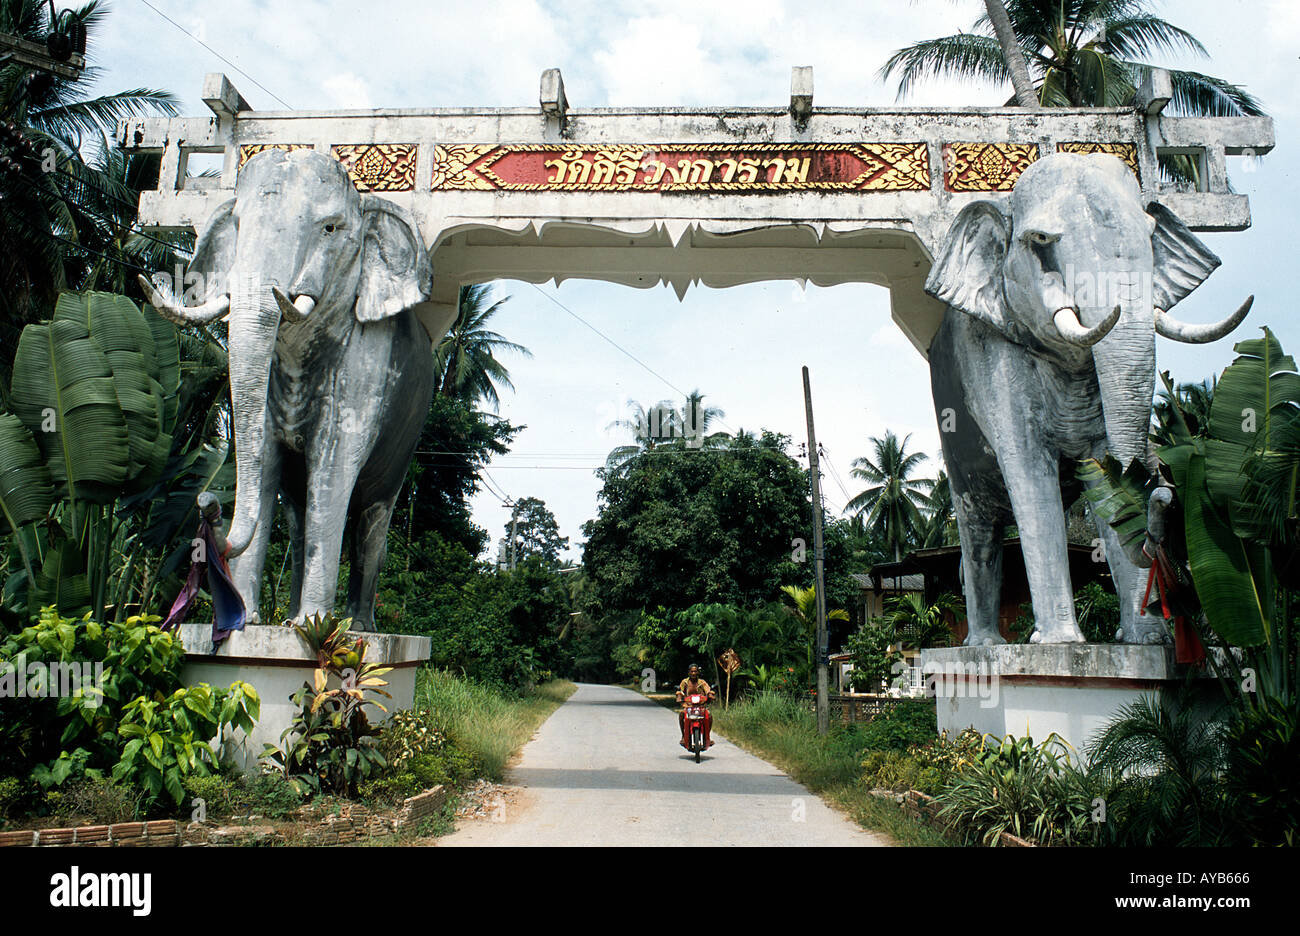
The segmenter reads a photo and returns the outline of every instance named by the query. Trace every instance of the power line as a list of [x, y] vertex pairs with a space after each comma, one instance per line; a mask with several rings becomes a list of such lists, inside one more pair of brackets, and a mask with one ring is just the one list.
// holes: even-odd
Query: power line
[[[678, 388], [666, 378], [572, 310], [553, 296], [542, 290], [535, 284], [529, 283], [535, 290], [555, 304], [571, 316], [665, 384], [689, 401], [690, 395]], [[719, 419], [719, 423], [732, 432], [736, 431], [723, 420]]]
[[188, 31], [182, 26], [146, 0], [139, 0], [145, 5], [187, 36], [239, 73], [250, 80], [253, 84], [265, 92], [287, 109], [292, 110], [292, 106], [276, 95], [245, 71]]

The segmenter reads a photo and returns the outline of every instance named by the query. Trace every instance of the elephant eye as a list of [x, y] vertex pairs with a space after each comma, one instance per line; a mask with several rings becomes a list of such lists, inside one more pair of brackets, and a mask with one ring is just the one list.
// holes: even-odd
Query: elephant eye
[[328, 235], [334, 233], [336, 229], [336, 225], [332, 223], [326, 223], [324, 226], [324, 233]]
[[1055, 243], [1060, 239], [1060, 235], [1049, 234], [1041, 231], [1029, 231], [1024, 234], [1023, 238], [1026, 243], [1035, 246], [1047, 246]]

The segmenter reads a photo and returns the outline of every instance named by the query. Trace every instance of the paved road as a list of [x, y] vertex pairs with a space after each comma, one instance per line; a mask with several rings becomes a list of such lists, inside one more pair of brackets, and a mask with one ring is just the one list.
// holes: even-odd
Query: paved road
[[876, 846], [890, 844], [883, 837], [863, 831], [776, 768], [719, 737], [699, 765], [678, 745], [675, 713], [625, 688], [583, 684], [545, 723], [523, 751], [520, 763], [510, 772], [509, 783], [522, 788], [505, 807], [488, 810], [494, 818], [461, 822], [456, 832], [437, 841], [440, 846], [479, 845], [801, 845]]

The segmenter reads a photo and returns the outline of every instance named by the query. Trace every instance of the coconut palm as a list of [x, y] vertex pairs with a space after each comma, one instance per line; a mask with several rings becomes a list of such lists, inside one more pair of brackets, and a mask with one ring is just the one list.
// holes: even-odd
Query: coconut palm
[[485, 327], [510, 297], [491, 302], [491, 284], [462, 286], [459, 295], [457, 318], [434, 352], [436, 393], [472, 402], [485, 401], [495, 410], [499, 404], [497, 385], [514, 390], [508, 371], [495, 355], [503, 351], [512, 351], [527, 357], [533, 356], [526, 347], [507, 341], [503, 336]]
[[848, 501], [845, 512], [864, 516], [864, 527], [882, 538], [896, 561], [901, 559], [904, 548], [916, 541], [918, 531], [924, 524], [923, 510], [928, 493], [936, 486], [934, 480], [914, 478], [915, 473], [928, 456], [921, 452], [908, 453], [906, 449], [910, 434], [900, 442], [892, 431], [887, 430], [884, 437], [869, 439], [874, 451], [875, 460], [865, 457], [854, 459], [851, 475], [872, 485]]
[[710, 433], [709, 428], [726, 414], [722, 409], [703, 405], [704, 395], [697, 388], [690, 393], [680, 409], [674, 407], [671, 401], [664, 400], [647, 409], [637, 402], [629, 403], [630, 418], [612, 421], [605, 429], [631, 431], [635, 440], [633, 444], [616, 447], [607, 456], [606, 469], [621, 468], [639, 454], [658, 449], [680, 450], [688, 447], [688, 442], [698, 438], [701, 447], [710, 449], [724, 447], [732, 440], [725, 432]]
[[945, 470], [941, 469], [933, 482], [933, 485], [924, 499], [922, 510], [924, 517], [922, 526], [918, 533], [922, 548], [933, 548], [958, 543], [957, 527], [949, 479]]
[[[1011, 28], [1032, 74], [1037, 103], [1046, 107], [1099, 107], [1128, 105], [1153, 66], [1139, 59], [1182, 53], [1209, 57], [1202, 43], [1188, 32], [1149, 12], [1146, 0], [1010, 0], [1005, 5]], [[900, 100], [920, 81], [935, 76], [1002, 83], [1013, 78], [988, 11], [973, 24], [971, 32], [917, 42], [894, 53], [879, 72], [882, 79], [897, 77]], [[1241, 87], [1215, 77], [1192, 71], [1169, 69], [1173, 93], [1170, 105], [1171, 113], [1196, 116], [1263, 115], [1259, 101]], [[1185, 183], [1194, 179], [1195, 163], [1185, 157], [1172, 157], [1161, 163], [1167, 173]]]
[[[99, 260], [96, 234], [87, 229], [105, 225], [135, 232], [134, 207], [141, 187], [153, 187], [154, 180], [122, 172], [114, 179], [112, 160], [86, 161], [82, 149], [115, 132], [118, 119], [153, 114], [176, 115], [176, 100], [169, 92], [144, 88], [87, 98], [82, 91], [95, 80], [99, 70], [88, 66], [76, 82], [14, 62], [0, 67], [0, 120], [9, 132], [9, 145], [3, 147], [19, 168], [0, 177], [0, 310], [7, 313], [0, 345], [11, 349], [22, 324], [48, 315], [59, 289], [84, 287], [88, 272]], [[0, 33], [43, 44], [50, 29], [50, 5], [39, 0], [0, 0]], [[94, 41], [106, 14], [105, 6], [96, 0], [66, 12], [86, 25], [88, 58], [94, 55]], [[103, 218], [106, 199], [117, 208], [109, 218]]]

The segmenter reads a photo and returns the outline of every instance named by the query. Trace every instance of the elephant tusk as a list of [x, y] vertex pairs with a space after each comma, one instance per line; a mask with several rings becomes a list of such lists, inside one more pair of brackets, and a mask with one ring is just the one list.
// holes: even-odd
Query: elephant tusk
[[291, 324], [299, 323], [308, 317], [314, 309], [315, 300], [306, 294], [301, 295], [291, 304], [288, 299], [278, 288], [273, 287], [272, 291], [283, 316], [285, 320]]
[[137, 279], [148, 301], [166, 318], [178, 325], [196, 324], [203, 325], [222, 317], [230, 309], [230, 297], [224, 294], [216, 297], [198, 306], [186, 306], [176, 298], [169, 287], [165, 286], [162, 282], [156, 283], [150, 282], [144, 275], [138, 275]]
[[1076, 310], [1070, 307], [1063, 307], [1055, 313], [1054, 322], [1059, 332], [1066, 341], [1081, 347], [1090, 347], [1098, 342], [1111, 330], [1118, 320], [1121, 313], [1121, 307], [1117, 305], [1103, 321], [1091, 328], [1086, 327], [1079, 321]]
[[1251, 294], [1234, 314], [1221, 322], [1210, 324], [1191, 324], [1180, 322], [1158, 307], [1154, 308], [1155, 328], [1161, 336], [1185, 343], [1205, 343], [1215, 341], [1231, 332], [1245, 317], [1252, 306], [1254, 298]]

